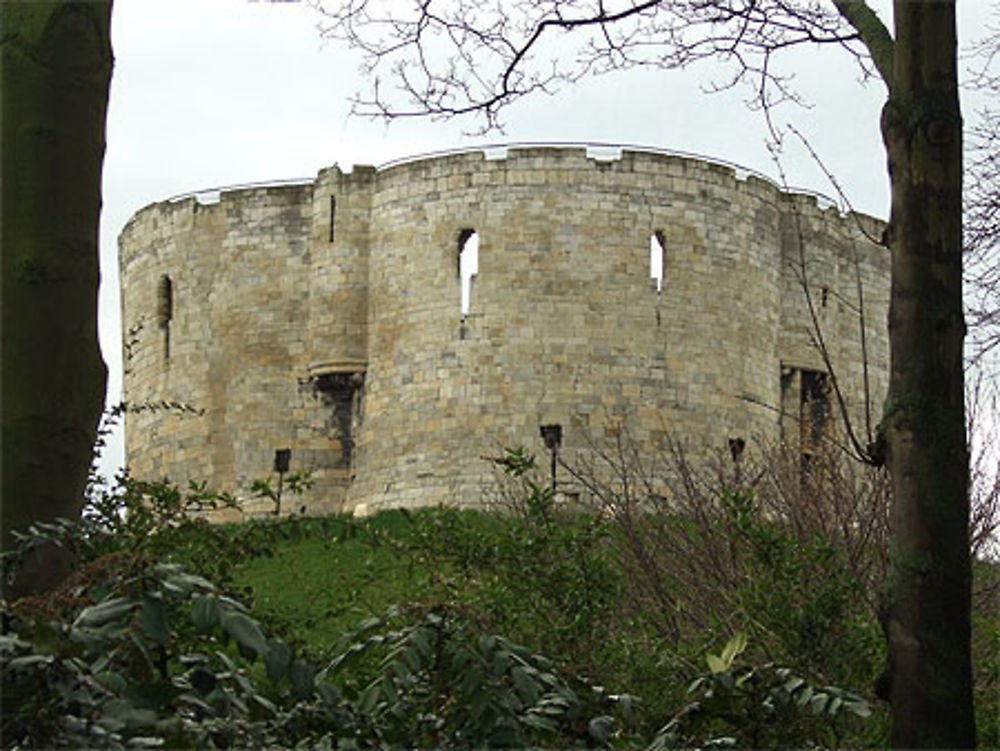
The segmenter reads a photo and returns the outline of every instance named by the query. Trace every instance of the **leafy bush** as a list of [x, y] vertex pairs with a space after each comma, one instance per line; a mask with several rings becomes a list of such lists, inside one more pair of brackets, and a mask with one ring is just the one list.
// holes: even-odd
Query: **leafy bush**
[[385, 617], [368, 620], [359, 631], [346, 638], [341, 650], [323, 673], [331, 679], [372, 650], [381, 654], [375, 676], [357, 688], [355, 705], [364, 725], [363, 738], [374, 745], [412, 747], [518, 747], [607, 743], [620, 724], [612, 712], [628, 718], [635, 699], [626, 695], [608, 695], [604, 690], [562, 677], [552, 661], [502, 637], [485, 632], [459, 613], [441, 608], [412, 614], [410, 622], [399, 625], [398, 611], [392, 609]]
[[[359, 632], [344, 638], [343, 647], [324, 670], [286, 643], [271, 637], [247, 607], [210, 581], [151, 554], [157, 546], [132, 551], [127, 533], [115, 544], [102, 538], [99, 545], [114, 551], [94, 558], [57, 591], [4, 606], [0, 646], [3, 707], [2, 732], [6, 742], [19, 747], [319, 747], [506, 746], [607, 742], [620, 728], [619, 719], [633, 707], [631, 697], [610, 695], [579, 680], [562, 676], [553, 662], [444, 607], [431, 610], [411, 608], [391, 618], [369, 622]], [[39, 540], [61, 539], [83, 551], [90, 545], [81, 525], [60, 523], [36, 529]], [[25, 546], [39, 543], [28, 534]]]
[[720, 504], [722, 515], [720, 525], [731, 544], [735, 564], [743, 570], [735, 589], [737, 613], [748, 622], [756, 624], [758, 633], [766, 632], [780, 649], [783, 659], [794, 660], [797, 667], [816, 675], [863, 685], [870, 682], [882, 659], [881, 633], [876, 620], [859, 597], [863, 588], [841, 555], [842, 551], [817, 532], [796, 535], [783, 520], [765, 518], [753, 492], [723, 492]]
[[[82, 522], [39, 524], [23, 543], [56, 542], [74, 550], [82, 570], [58, 591], [5, 608], [3, 638], [4, 737], [28, 746], [223, 746], [430, 747], [602, 745], [630, 747], [720, 744], [800, 745], [878, 742], [880, 730], [855, 727], [845, 720], [861, 699], [832, 685], [864, 686], [880, 656], [878, 627], [868, 615], [866, 556], [877, 546], [818, 532], [814, 522], [775, 513], [769, 487], [688, 482], [686, 501], [649, 494], [640, 498], [622, 495], [622, 483], [603, 486], [605, 505], [590, 509], [569, 502], [535, 479], [533, 457], [516, 450], [505, 454], [501, 514], [441, 509], [387, 512], [370, 519], [271, 519], [238, 525], [209, 525], [189, 512], [232, 501], [195, 485], [187, 489], [124, 482], [95, 496]], [[746, 663], [739, 641], [703, 662], [706, 650], [737, 629], [752, 635]], [[381, 612], [393, 600], [400, 606], [336, 640], [364, 612]], [[294, 566], [299, 582], [273, 576]], [[264, 597], [263, 577], [282, 595]], [[254, 610], [240, 603], [246, 593], [256, 597]], [[244, 588], [239, 596], [225, 587], [237, 580]]]
[[[642, 710], [616, 732], [617, 744], [650, 737], [691, 700], [684, 687], [700, 674], [704, 651], [724, 632], [749, 625], [756, 644], [755, 680], [762, 680], [776, 660], [817, 685], [865, 685], [879, 649], [879, 630], [873, 619], [849, 618], [865, 606], [854, 599], [838, 553], [819, 537], [798, 539], [784, 525], [766, 517], [752, 494], [730, 493], [711, 507], [712, 516], [693, 520], [686, 516], [644, 514], [639, 521], [684, 533], [687, 542], [672, 553], [685, 575], [711, 570], [712, 556], [728, 555], [724, 581], [708, 581], [708, 591], [674, 590], [667, 609], [635, 604], [635, 562], [621, 551], [630, 542], [619, 519], [566, 503], [532, 478], [533, 462], [524, 452], [512, 451], [505, 456], [507, 502], [492, 515], [470, 510], [426, 509], [415, 512], [390, 512], [352, 524], [352, 545], [362, 539], [372, 550], [356, 552], [359, 561], [379, 557], [374, 569], [360, 569], [331, 549], [344, 545], [338, 538], [322, 560], [297, 562], [306, 571], [320, 571], [337, 560], [334, 593], [352, 592], [356, 605], [377, 601], [383, 587], [408, 597], [407, 613], [461, 614], [480, 631], [502, 634], [533, 652], [553, 655], [566, 680], [593, 681], [643, 697]], [[392, 689], [357, 682], [358, 676], [395, 670], [372, 645], [348, 674], [337, 678], [339, 688], [355, 701], [380, 690], [376, 726], [384, 727]], [[436, 731], [413, 725], [413, 715], [442, 716], [429, 695], [421, 695], [399, 721], [430, 744]], [[825, 717], [797, 716], [795, 728], [801, 738], [825, 738]], [[705, 618], [704, 629], [687, 624], [676, 636], [657, 629], [666, 617]], [[711, 610], [693, 610], [711, 597], [718, 597]], [[647, 547], [648, 562], [656, 563], [661, 551]], [[681, 556], [701, 550], [702, 560], [681, 560]], [[838, 641], [853, 638], [854, 656]], [[830, 645], [841, 664], [833, 663], [824, 649]], [[574, 738], [595, 739], [576, 726]], [[299, 620], [320, 616], [313, 611], [294, 615]], [[652, 567], [643, 574], [650, 578], [664, 570]], [[804, 659], [794, 652], [801, 647], [809, 647]], [[261, 562], [248, 567], [257, 570], [267, 567]], [[810, 590], [810, 582], [829, 586]], [[867, 732], [877, 740], [879, 729]]]
[[551, 488], [536, 482], [534, 458], [517, 449], [506, 451], [504, 462], [506, 483], [501, 487], [506, 503], [493, 505], [492, 514], [444, 509], [423, 512], [413, 516], [414, 530], [408, 549], [441, 575], [465, 605], [474, 609], [498, 631], [556, 655], [580, 672], [593, 671], [606, 645], [606, 627], [615, 616], [621, 593], [620, 571], [608, 542], [609, 523], [586, 509], [562, 503]]
[[806, 473], [799, 462], [777, 453], [754, 465], [725, 460], [714, 471], [696, 470], [679, 445], [667, 444], [659, 457], [640, 457], [623, 428], [615, 445], [590, 462], [570, 469], [593, 492], [616, 531], [612, 537], [624, 570], [630, 612], [648, 623], [661, 640], [679, 650], [737, 631], [747, 632], [761, 657], [778, 660], [822, 681], [846, 685], [871, 686], [883, 663], [882, 638], [875, 613], [883, 565], [887, 507], [887, 486], [881, 474], [862, 475], [833, 456], [814, 456]]
[[[24, 747], [221, 747], [284, 744], [302, 739], [287, 735], [305, 709], [298, 703], [314, 699], [311, 710], [324, 715], [323, 732], [351, 733], [351, 712], [333, 702], [315, 700], [311, 669], [287, 645], [269, 638], [243, 605], [217, 589], [213, 584], [174, 565], [156, 562], [144, 556], [118, 553], [98, 559], [55, 593], [20, 601], [4, 613], [5, 630], [0, 639], [2, 653], [3, 736], [6, 743]], [[252, 667], [257, 660], [266, 665], [267, 680], [259, 680]]]
[[[302, 528], [311, 521], [298, 517], [254, 520], [243, 524], [211, 524], [204, 514], [223, 508], [239, 508], [236, 499], [229, 494], [208, 491], [204, 484], [190, 483], [186, 492], [166, 482], [138, 482], [122, 472], [111, 485], [96, 475], [92, 476], [81, 518], [73, 521], [64, 519], [37, 523], [25, 534], [13, 533], [23, 542], [15, 550], [4, 554], [4, 568], [8, 578], [34, 546], [54, 544], [71, 551], [81, 564], [114, 552], [143, 553], [152, 557], [184, 564], [189, 569], [216, 582], [229, 582], [234, 564], [252, 558], [272, 555], [276, 542], [301, 536]], [[300, 477], [289, 488], [299, 493], [307, 480]], [[258, 481], [261, 487], [268, 487], [267, 481]]]
[[760, 748], [789, 747], [843, 747], [843, 724], [853, 718], [868, 718], [872, 710], [861, 696], [834, 686], [816, 687], [787, 668], [776, 667], [771, 662], [760, 665], [738, 665], [736, 660], [746, 648], [747, 640], [743, 634], [736, 634], [718, 655], [709, 653], [705, 658], [710, 670], [696, 678], [687, 689], [691, 699], [655, 736], [650, 751], [673, 748], [710, 747]]

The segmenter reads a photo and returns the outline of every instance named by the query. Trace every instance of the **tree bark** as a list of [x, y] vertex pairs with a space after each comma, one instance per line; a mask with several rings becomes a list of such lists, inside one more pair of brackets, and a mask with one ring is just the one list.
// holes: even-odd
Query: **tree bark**
[[968, 455], [964, 419], [962, 273], [962, 131], [957, 82], [957, 46], [954, 0], [895, 0], [895, 57], [881, 126], [889, 160], [892, 195], [889, 243], [893, 257], [889, 325], [891, 358], [889, 394], [885, 416], [887, 459], [893, 486], [892, 534], [884, 618], [890, 656], [886, 687], [893, 714], [892, 743], [896, 748], [969, 748], [975, 746], [970, 649], [971, 567], [968, 536]]
[[99, 281], [98, 231], [101, 203], [101, 174], [105, 143], [105, 121], [112, 64], [110, 37], [111, 0], [72, 2], [65, 0], [6, 1], [0, 7], [2, 54], [2, 366], [2, 513], [4, 549], [11, 544], [11, 532], [38, 520], [78, 516], [82, 505], [92, 448], [105, 394], [106, 372], [97, 341], [97, 297]]

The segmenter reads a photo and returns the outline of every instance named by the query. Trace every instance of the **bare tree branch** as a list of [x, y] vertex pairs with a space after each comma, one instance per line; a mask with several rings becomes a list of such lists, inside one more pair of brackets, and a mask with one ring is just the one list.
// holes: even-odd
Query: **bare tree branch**
[[[860, 37], [865, 34], [889, 36], [873, 13], [863, 14], [860, 0], [762, 0], [596, 0], [519, 0], [501, 5], [484, 0], [408, 0], [349, 0], [340, 3], [312, 0], [325, 19], [320, 28], [325, 38], [343, 40], [362, 53], [364, 71], [372, 76], [371, 91], [354, 96], [354, 113], [377, 118], [438, 117], [479, 114], [482, 132], [502, 128], [501, 111], [515, 100], [533, 93], [550, 93], [585, 76], [638, 67], [674, 70], [707, 58], [721, 59], [732, 66], [729, 76], [711, 86], [716, 91], [744, 84], [751, 90], [750, 103], [766, 110], [783, 101], [799, 101], [788, 76], [777, 73], [771, 56], [784, 49], [801, 45], [840, 44], [859, 61], [866, 76], [871, 74], [871, 58]], [[874, 46], [880, 53], [874, 68], [885, 75], [887, 41]], [[382, 82], [387, 73], [394, 83], [388, 90]], [[841, 4], [852, 11], [847, 17], [837, 11]], [[568, 52], [566, 45], [571, 36], [577, 45]]]
[[893, 62], [895, 45], [891, 35], [886, 27], [864, 0], [832, 0], [840, 13], [858, 33], [859, 38], [864, 42], [871, 56], [872, 60], [882, 79], [890, 89], [893, 85]]
[[973, 365], [983, 365], [991, 355], [1000, 352], [1000, 108], [995, 103], [1000, 97], [1000, 25], [988, 29], [988, 35], [972, 49], [973, 56], [981, 65], [969, 85], [971, 89], [985, 93], [989, 104], [977, 113], [978, 120], [967, 132], [968, 145], [964, 203], [965, 218], [964, 229], [966, 310], [969, 327], [969, 356]]

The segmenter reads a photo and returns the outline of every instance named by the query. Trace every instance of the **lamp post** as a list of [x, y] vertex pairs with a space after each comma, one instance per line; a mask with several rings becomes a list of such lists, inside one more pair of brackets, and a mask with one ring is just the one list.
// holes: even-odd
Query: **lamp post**
[[551, 455], [551, 488], [554, 495], [556, 488], [557, 456], [558, 449], [561, 444], [562, 432], [561, 425], [558, 424], [540, 425], [540, 433], [546, 446], [549, 450]]
[[278, 474], [279, 479], [278, 484], [274, 515], [280, 515], [281, 498], [283, 482], [283, 475], [289, 470], [290, 464], [291, 450], [286, 448], [275, 450], [274, 469]]

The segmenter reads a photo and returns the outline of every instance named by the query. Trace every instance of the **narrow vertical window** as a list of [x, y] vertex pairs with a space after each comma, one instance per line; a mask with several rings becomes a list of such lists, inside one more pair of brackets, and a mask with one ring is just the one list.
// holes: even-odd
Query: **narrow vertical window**
[[335, 236], [336, 199], [336, 196], [331, 196], [330, 199], [329, 232], [329, 242], [334, 242]]
[[658, 294], [662, 292], [663, 281], [664, 277], [665, 243], [663, 231], [657, 230], [650, 236], [650, 277], [655, 280]]
[[656, 308], [656, 325], [661, 326], [661, 308], [665, 258], [665, 244], [664, 235], [661, 230], [657, 230], [650, 235], [650, 276], [655, 282], [657, 295]]
[[460, 281], [461, 292], [460, 311], [463, 322], [469, 314], [471, 306], [471, 295], [473, 279], [478, 273], [479, 239], [478, 234], [472, 229], [464, 229], [459, 232], [458, 243], [458, 273]]
[[159, 281], [157, 293], [157, 318], [159, 326], [163, 332], [164, 356], [167, 361], [170, 357], [170, 325], [173, 315], [173, 286], [169, 275], [162, 275]]

